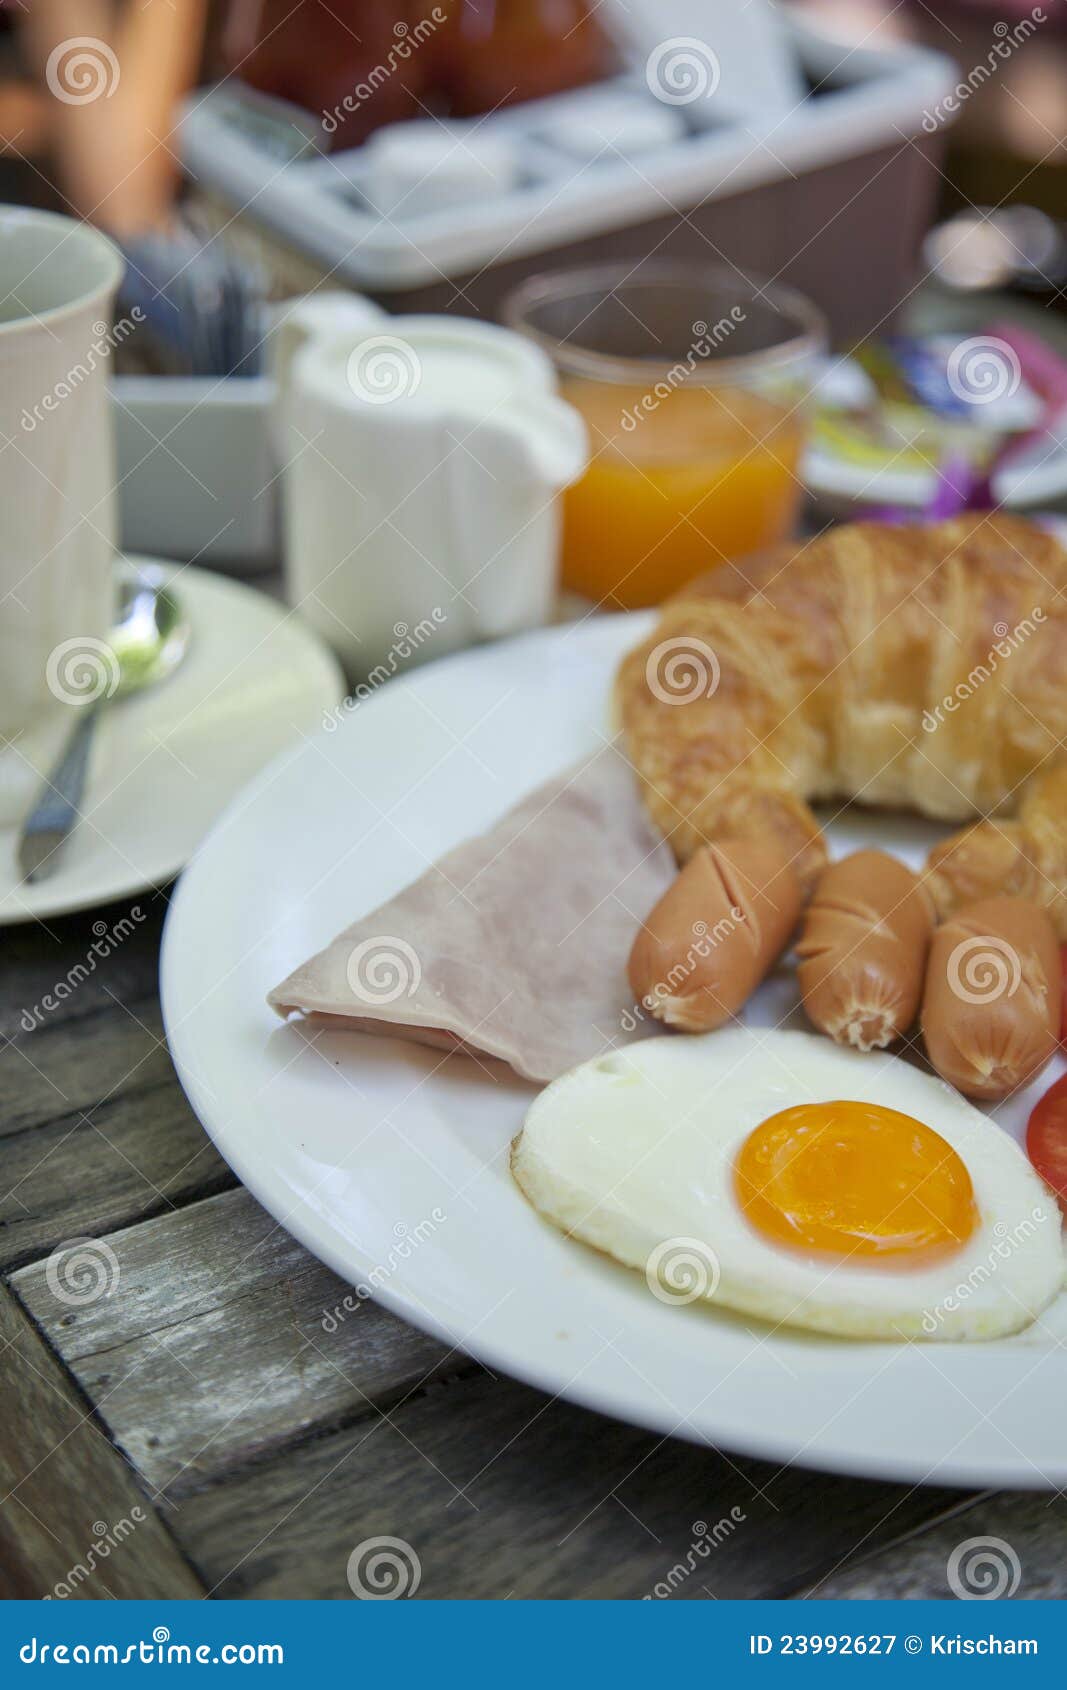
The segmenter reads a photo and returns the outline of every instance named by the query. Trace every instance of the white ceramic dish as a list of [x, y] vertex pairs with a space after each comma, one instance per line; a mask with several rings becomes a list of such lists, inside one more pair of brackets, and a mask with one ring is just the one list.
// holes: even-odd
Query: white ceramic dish
[[236, 791], [284, 748], [316, 731], [345, 690], [337, 662], [297, 615], [262, 594], [193, 567], [171, 572], [192, 630], [188, 653], [171, 679], [111, 708], [98, 725], [83, 817], [65, 847], [55, 874], [33, 886], [19, 881], [15, 858], [17, 830], [0, 830], [0, 926], [63, 915], [166, 883], [176, 875]]
[[[1061, 1407], [1067, 1390], [1067, 1298], [1025, 1336], [988, 1345], [893, 1345], [833, 1341], [761, 1326], [697, 1305], [669, 1309], [648, 1296], [644, 1280], [554, 1231], [527, 1206], [508, 1174], [508, 1148], [535, 1090], [499, 1069], [388, 1040], [281, 1025], [263, 1003], [268, 988], [360, 911], [372, 909], [454, 843], [483, 827], [541, 780], [591, 750], [605, 731], [608, 683], [618, 657], [648, 623], [628, 616], [546, 631], [428, 666], [359, 706], [336, 732], [304, 742], [261, 774], [223, 817], [183, 878], [169, 915], [162, 959], [162, 997], [171, 1052], [191, 1102], [225, 1157], [274, 1216], [329, 1266], [416, 1325], [541, 1389], [658, 1430], [780, 1461], [908, 1481], [1043, 1488], [1067, 1483]], [[919, 858], [940, 830], [910, 819], [851, 814], [832, 827], [838, 849], [874, 839]], [[775, 1024], [789, 1016], [796, 990], [786, 970], [749, 1007], [754, 1024]], [[1022, 1097], [999, 1115], [1006, 1129], [1019, 1132], [1032, 1100]]]
[[278, 562], [277, 465], [271, 430], [275, 383], [269, 376], [231, 378], [116, 376], [110, 384], [115, 428], [121, 534], [124, 548], [214, 564], [248, 574]]

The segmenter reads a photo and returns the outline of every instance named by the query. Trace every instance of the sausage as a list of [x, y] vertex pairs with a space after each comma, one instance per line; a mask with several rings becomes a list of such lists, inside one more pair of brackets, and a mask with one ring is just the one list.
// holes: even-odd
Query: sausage
[[[757, 838], [780, 849], [787, 857], [799, 878], [805, 899], [809, 898], [829, 859], [825, 837], [808, 805], [793, 794], [741, 785], [732, 790], [717, 791], [714, 796], [716, 826], [713, 839], [742, 841]], [[699, 806], [689, 819], [698, 823], [700, 814]]]
[[702, 846], [690, 859], [638, 931], [629, 959], [628, 977], [639, 1004], [669, 1026], [690, 1032], [709, 1031], [721, 1025], [741, 1008], [785, 948], [796, 924], [802, 903], [801, 883], [781, 842], [750, 842], [746, 840]]
[[862, 850], [829, 867], [820, 878], [797, 946], [798, 978], [805, 1009], [813, 1024], [838, 1042], [866, 1051], [887, 1046], [912, 1025], [920, 1004], [934, 920], [933, 902], [920, 879], [898, 860], [879, 850]]
[[1062, 1001], [1059, 949], [1049, 914], [1027, 900], [1001, 896], [966, 905], [935, 932], [930, 954], [921, 1020], [928, 1057], [940, 1075], [970, 1097], [989, 1100], [1001, 1099], [1036, 1077], [1057, 1049]]

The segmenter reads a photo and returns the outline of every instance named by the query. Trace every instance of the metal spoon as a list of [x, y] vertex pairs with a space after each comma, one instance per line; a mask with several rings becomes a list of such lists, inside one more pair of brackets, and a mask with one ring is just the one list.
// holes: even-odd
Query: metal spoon
[[49, 877], [57, 867], [60, 849], [78, 821], [95, 725], [107, 705], [168, 677], [185, 655], [190, 631], [175, 594], [166, 584], [165, 571], [150, 565], [137, 566], [125, 561], [119, 565], [119, 617], [107, 643], [115, 663], [110, 684], [101, 696], [81, 706], [81, 714], [48, 776], [22, 831], [18, 847], [18, 865], [25, 881], [38, 882]]

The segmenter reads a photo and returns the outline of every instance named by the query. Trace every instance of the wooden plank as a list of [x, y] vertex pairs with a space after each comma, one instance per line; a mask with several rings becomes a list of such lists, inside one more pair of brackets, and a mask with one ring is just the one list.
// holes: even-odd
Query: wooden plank
[[0, 1286], [0, 1451], [0, 1596], [7, 1599], [75, 1596], [82, 1599], [199, 1597], [203, 1589], [129, 1469], [111, 1445], [8, 1290]]
[[[351, 1290], [313, 1260], [239, 1188], [193, 1119], [164, 1056], [154, 979], [163, 900], [68, 992], [43, 997], [85, 957], [95, 915], [4, 938], [16, 985], [1, 1018], [0, 1091], [7, 1194], [0, 1202], [0, 1262], [27, 1263], [12, 1283], [63, 1363], [0, 1292], [0, 1389], [14, 1368], [13, 1414], [0, 1423], [0, 1595], [39, 1595], [74, 1572], [77, 1595], [187, 1595], [201, 1591], [170, 1531], [218, 1595], [348, 1597], [347, 1560], [358, 1543], [381, 1534], [406, 1539], [421, 1558], [423, 1596], [744, 1596], [798, 1594], [823, 1577], [845, 1584], [849, 1556], [867, 1554], [961, 1506], [959, 1493], [908, 1490], [773, 1468], [648, 1435], [487, 1375], [370, 1303], [344, 1306]], [[104, 1240], [119, 1275], [110, 1295], [80, 1306], [55, 1298], [44, 1257], [57, 1243], [86, 1234]], [[107, 1431], [160, 1500], [161, 1525]]]
[[[884, 1550], [849, 1567], [832, 1570], [804, 1595], [819, 1599], [949, 1600], [956, 1593], [949, 1581], [950, 1560], [956, 1554], [957, 1580], [972, 1592], [1034, 1600], [1063, 1600], [1067, 1592], [1067, 1498], [1027, 1492], [989, 1496], [963, 1506], [960, 1512], [922, 1535]], [[969, 1540], [985, 1539], [989, 1549], [957, 1553]]]
[[175, 1086], [174, 1074], [165, 1045], [158, 1001], [151, 1000], [128, 1007], [109, 1002], [101, 1009], [59, 1022], [46, 1021], [30, 1033], [21, 1028], [0, 1053], [0, 1094], [4, 1099], [0, 1134], [7, 1137], [76, 1117], [117, 1096], [141, 1098], [165, 1085]]
[[237, 1183], [194, 1117], [178, 1085], [165, 1047], [156, 987], [159, 936], [166, 900], [146, 893], [142, 904], [112, 906], [105, 912], [4, 935], [5, 961], [11, 965], [0, 1049], [0, 1132], [6, 1172], [0, 1196], [0, 1267], [11, 1269], [76, 1236], [94, 1236]]
[[94, 1403], [116, 1441], [150, 1482], [174, 1498], [231, 1468], [325, 1429], [360, 1418], [416, 1389], [444, 1365], [457, 1372], [473, 1365], [369, 1302], [361, 1302], [268, 1216], [244, 1190], [234, 1190], [109, 1237], [111, 1293], [75, 1309], [55, 1297], [44, 1262], [25, 1269], [13, 1278], [19, 1295]]
[[81, 1236], [97, 1237], [139, 1218], [156, 1214], [205, 1193], [233, 1186], [236, 1179], [209, 1142], [171, 1073], [154, 1086], [117, 1094], [97, 1106], [3, 1140], [4, 1178], [0, 1193], [0, 1265], [10, 1268], [49, 1252], [64, 1241]]
[[517, 1384], [480, 1375], [431, 1386], [394, 1415], [379, 1417], [292, 1450], [282, 1459], [185, 1498], [172, 1526], [211, 1591], [219, 1597], [348, 1597], [348, 1559], [359, 1544], [382, 1535], [403, 1539], [421, 1560], [420, 1598], [631, 1598], [660, 1594], [675, 1599], [778, 1596], [797, 1590], [860, 1547], [868, 1550], [959, 1504], [959, 1494], [859, 1482], [757, 1463], [654, 1436], [559, 1402]]
[[113, 1006], [116, 1001], [130, 1004], [153, 1001], [157, 994], [159, 940], [167, 906], [167, 893], [150, 890], [97, 910], [8, 928], [2, 937], [6, 992], [0, 1010], [0, 1036], [11, 1038], [17, 1033], [57, 1026]]

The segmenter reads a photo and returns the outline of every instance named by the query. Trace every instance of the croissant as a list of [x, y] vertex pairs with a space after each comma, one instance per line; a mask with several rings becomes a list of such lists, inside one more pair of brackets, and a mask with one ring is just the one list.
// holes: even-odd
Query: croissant
[[1067, 761], [1038, 774], [1024, 787], [1016, 820], [983, 822], [956, 834], [933, 849], [927, 861], [927, 883], [939, 915], [944, 920], [961, 907], [1002, 893], [1026, 899], [1045, 908], [1061, 942], [1067, 942]]
[[[617, 699], [624, 738], [651, 816], [683, 863], [702, 843], [760, 833], [780, 839], [809, 889], [826, 859], [821, 833], [809, 804], [855, 800], [955, 823], [1013, 813], [1025, 781], [1060, 757], [1067, 738], [1067, 552], [1049, 533], [1021, 518], [971, 514], [934, 526], [842, 525], [805, 544], [780, 546], [695, 579], [664, 606], [655, 630], [619, 667]], [[984, 893], [1005, 866], [1028, 885], [1045, 878], [1048, 906], [1062, 909], [1066, 879], [1061, 776], [1045, 798], [1033, 793], [1013, 824], [989, 821], [977, 844], [951, 840], [938, 857], [933, 889], [942, 909]]]

